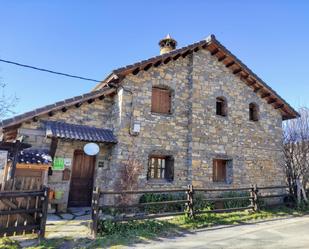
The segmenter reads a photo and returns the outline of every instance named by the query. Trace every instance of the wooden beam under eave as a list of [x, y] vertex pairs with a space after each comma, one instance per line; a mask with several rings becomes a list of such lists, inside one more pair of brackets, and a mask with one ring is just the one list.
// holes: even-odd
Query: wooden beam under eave
[[38, 122], [38, 117], [36, 116], [32, 118], [33, 123], [34, 122]]
[[212, 51], [211, 50], [211, 55], [213, 55], [217, 54], [220, 50], [217, 48], [215, 49]]
[[154, 64], [150, 63], [143, 68], [144, 71], [148, 71], [152, 66]]
[[[249, 74], [245, 73], [247, 72], [241, 71], [241, 76], [240, 74], [241, 79], [246, 80], [249, 76]], [[247, 83], [248, 86], [248, 81], [246, 81]], [[243, 75], [243, 73], [244, 73], [244, 74]]]
[[140, 69], [139, 67], [135, 69], [131, 72], [133, 73], [131, 74], [136, 75], [139, 73]]
[[51, 117], [54, 116], [54, 112], [52, 111], [51, 111], [47, 114]]
[[276, 99], [272, 99], [274, 98], [270, 99], [269, 99], [267, 103], [270, 104], [272, 104], [276, 102], [278, 100]]
[[199, 46], [198, 48], [197, 46], [196, 49], [195, 47], [193, 51], [196, 52], [200, 50]]
[[99, 97], [99, 100], [104, 100], [105, 99], [105, 95], [103, 95]]
[[77, 104], [76, 102], [75, 107], [78, 108], [83, 104], [80, 102], [78, 103]]
[[173, 57], [173, 60], [176, 60], [182, 55], [179, 53], [177, 54]]
[[242, 70], [243, 69], [239, 68], [235, 70], [234, 69], [233, 74], [235, 74], [235, 75], [240, 73]]
[[262, 87], [258, 87], [254, 89], [255, 94], [256, 93], [260, 91], [261, 89], [262, 91]]
[[171, 57], [166, 58], [163, 62], [165, 64], [167, 64], [171, 59]]
[[235, 64], [235, 61], [232, 61], [227, 64], [226, 65], [227, 68]]
[[271, 94], [269, 93], [265, 93], [261, 95], [261, 98], [265, 98], [271, 96]]
[[88, 104], [90, 104], [94, 102], [94, 99], [90, 99], [86, 102], [88, 102]]
[[158, 67], [162, 62], [162, 60], [160, 60], [154, 63], [154, 67]]
[[227, 58], [227, 56], [225, 55], [218, 57], [218, 61], [220, 62]]
[[193, 50], [189, 49], [183, 53], [182, 56], [184, 58], [192, 52], [192, 51]]
[[284, 104], [280, 104], [280, 105], [273, 107], [276, 109], [282, 109], [284, 106]]

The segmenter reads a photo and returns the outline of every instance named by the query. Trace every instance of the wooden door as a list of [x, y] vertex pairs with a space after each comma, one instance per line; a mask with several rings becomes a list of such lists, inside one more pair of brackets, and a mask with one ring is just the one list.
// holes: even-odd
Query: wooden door
[[90, 206], [91, 204], [92, 192], [94, 175], [95, 161], [95, 156], [88, 156], [82, 151], [75, 151], [74, 155], [72, 173], [70, 189], [69, 198], [69, 206], [74, 207]]

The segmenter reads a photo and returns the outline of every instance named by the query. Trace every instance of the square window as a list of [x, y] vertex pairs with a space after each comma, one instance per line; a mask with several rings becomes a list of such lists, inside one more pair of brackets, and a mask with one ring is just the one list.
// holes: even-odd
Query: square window
[[174, 175], [174, 162], [173, 157], [169, 156], [150, 156], [149, 159], [148, 174], [148, 179], [165, 179], [169, 181], [173, 181]]

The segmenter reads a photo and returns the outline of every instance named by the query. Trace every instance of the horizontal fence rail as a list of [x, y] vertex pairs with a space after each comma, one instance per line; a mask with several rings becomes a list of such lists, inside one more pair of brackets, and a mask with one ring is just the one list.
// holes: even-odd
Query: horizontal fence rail
[[[230, 188], [194, 188], [191, 184], [186, 188], [148, 190], [136, 190], [114, 191], [101, 191], [98, 187], [94, 188], [92, 203], [92, 224], [91, 228], [93, 236], [96, 236], [98, 232], [98, 226], [101, 213], [107, 210], [133, 210], [133, 214], [123, 214], [119, 217], [109, 217], [107, 220], [114, 222], [119, 222], [135, 220], [155, 219], [156, 218], [177, 216], [182, 215], [186, 215], [192, 218], [196, 215], [202, 214], [219, 213], [225, 213], [248, 210], [255, 212], [259, 211], [262, 199], [281, 198], [289, 196], [285, 191], [289, 186], [267, 186], [259, 187], [255, 184], [250, 187]], [[183, 199], [151, 201], [146, 202], [118, 204], [110, 205], [112, 204], [101, 205], [100, 201], [103, 197], [114, 196], [115, 198], [121, 196], [134, 196], [136, 202], [138, 202], [138, 198], [146, 194], [175, 194], [177, 193], [183, 194]], [[218, 208], [210, 209], [205, 208], [208, 203], [219, 203], [223, 204], [230, 201], [248, 201], [249, 205], [229, 208]], [[225, 192], [233, 192], [243, 194], [246, 196], [239, 196], [207, 197], [207, 195], [214, 195], [217, 193], [223, 193]], [[155, 213], [137, 213], [145, 209], [158, 206], [163, 208]], [[179, 205], [181, 211], [163, 212], [165, 207], [171, 207], [171, 205]], [[205, 197], [198, 199], [205, 204], [204, 208], [198, 208], [197, 194], [201, 194]], [[278, 191], [281, 189], [283, 193], [273, 193], [273, 191]]]

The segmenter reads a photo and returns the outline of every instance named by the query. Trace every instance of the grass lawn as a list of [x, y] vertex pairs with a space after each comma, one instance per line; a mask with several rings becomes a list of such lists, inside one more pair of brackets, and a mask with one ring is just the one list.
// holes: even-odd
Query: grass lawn
[[[135, 221], [123, 223], [104, 222], [103, 233], [96, 240], [86, 239], [78, 239], [66, 238], [45, 240], [40, 245], [33, 247], [25, 247], [29, 249], [50, 249], [63, 248], [67, 249], [72, 248], [118, 248], [138, 242], [145, 241], [158, 238], [159, 237], [176, 236], [185, 233], [191, 232], [196, 229], [218, 225], [231, 225], [248, 223], [263, 219], [269, 219], [279, 217], [283, 217], [288, 215], [299, 216], [306, 214], [309, 210], [309, 208], [298, 210], [280, 207], [280, 208], [263, 210], [256, 213], [245, 211], [229, 213], [215, 214], [209, 214], [197, 215], [194, 220], [182, 215], [168, 220], [157, 220]], [[5, 239], [0, 242], [0, 249], [16, 249], [20, 248], [17, 243], [15, 243], [9, 239]]]

